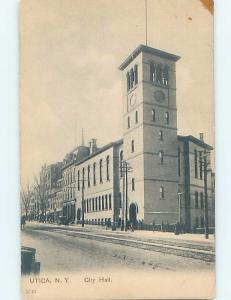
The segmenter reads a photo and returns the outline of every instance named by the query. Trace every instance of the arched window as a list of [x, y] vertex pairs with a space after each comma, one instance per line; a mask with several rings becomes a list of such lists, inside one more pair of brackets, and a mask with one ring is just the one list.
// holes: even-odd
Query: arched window
[[160, 188], [160, 199], [164, 199], [164, 188], [162, 185]]
[[158, 136], [159, 134], [159, 140], [161, 140], [162, 142], [163, 138], [163, 134], [162, 130], [160, 130]]
[[138, 111], [136, 111], [135, 114], [135, 122], [137, 125], [138, 121]]
[[195, 195], [195, 208], [198, 208], [199, 207], [198, 198], [198, 193], [196, 190]]
[[130, 116], [128, 116], [127, 119], [127, 127], [129, 130], [130, 126]]
[[107, 180], [108, 182], [110, 178], [109, 174], [109, 170], [110, 158], [111, 157], [107, 156], [106, 161], [106, 174]]
[[128, 71], [126, 75], [127, 79], [127, 91], [129, 91], [130, 87], [130, 76]]
[[159, 151], [159, 156], [160, 164], [164, 164], [163, 163], [164, 154], [163, 151]]
[[120, 154], [120, 175], [122, 178], [123, 174], [123, 152], [121, 149]]
[[169, 112], [166, 112], [165, 115], [166, 124], [169, 124]]
[[93, 184], [96, 185], [96, 163], [93, 163]]
[[132, 140], [131, 143], [131, 151], [133, 154], [134, 150], [134, 140]]
[[152, 121], [155, 122], [156, 120], [155, 109], [152, 109]]
[[150, 64], [150, 81], [155, 82], [157, 81], [157, 68], [156, 63], [155, 65], [152, 61]]
[[100, 177], [100, 183], [102, 183], [103, 182], [102, 177], [102, 164], [103, 162], [101, 158], [100, 160], [99, 167], [99, 171], [100, 175], [99, 173]]
[[202, 153], [203, 152], [199, 151], [199, 165], [200, 179], [203, 179], [203, 166], [202, 157]]
[[88, 187], [90, 187], [90, 164], [88, 167]]
[[198, 156], [196, 148], [194, 151], [194, 166], [195, 174], [195, 178], [198, 178]]
[[168, 70], [168, 66], [166, 65], [163, 69], [163, 79], [162, 77], [163, 83], [164, 85], [168, 85], [169, 83], [169, 77]]

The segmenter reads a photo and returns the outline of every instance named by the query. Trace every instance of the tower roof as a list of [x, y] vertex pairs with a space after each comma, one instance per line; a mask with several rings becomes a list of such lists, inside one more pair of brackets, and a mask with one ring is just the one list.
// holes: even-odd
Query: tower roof
[[166, 58], [170, 60], [176, 61], [180, 59], [180, 56], [177, 56], [173, 54], [147, 46], [140, 44], [123, 62], [119, 67], [119, 70], [124, 70], [138, 55], [142, 52], [151, 53], [149, 54], [154, 54], [154, 55]]

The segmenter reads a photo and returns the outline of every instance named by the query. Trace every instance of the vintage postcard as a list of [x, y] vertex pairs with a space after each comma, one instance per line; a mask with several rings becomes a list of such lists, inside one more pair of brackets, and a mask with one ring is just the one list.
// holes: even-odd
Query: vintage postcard
[[209, 299], [215, 296], [215, 192], [214, 143], [213, 76], [213, 0], [207, 0], [48, 0], [22, 0], [20, 5], [20, 78], [21, 204], [21, 265], [22, 299], [29, 300], [125, 299]]

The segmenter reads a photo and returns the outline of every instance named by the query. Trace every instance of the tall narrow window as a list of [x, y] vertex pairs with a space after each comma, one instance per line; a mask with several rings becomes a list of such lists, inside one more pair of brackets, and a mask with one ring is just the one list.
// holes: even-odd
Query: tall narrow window
[[196, 190], [195, 195], [195, 208], [198, 208], [199, 207], [198, 198], [198, 193]]
[[107, 211], [108, 207], [108, 197], [109, 196], [105, 195], [105, 208]]
[[134, 72], [132, 68], [130, 71], [130, 88], [133, 88], [134, 80]]
[[194, 164], [195, 174], [195, 178], [198, 178], [198, 156], [196, 148], [194, 151]]
[[99, 211], [101, 210], [101, 196], [99, 196], [98, 198], [98, 202], [100, 203], [98, 203]]
[[163, 138], [163, 133], [161, 129], [158, 134], [159, 136], [159, 140], [161, 140], [162, 142]]
[[134, 150], [134, 140], [132, 140], [131, 143], [131, 151], [133, 154]]
[[200, 179], [203, 179], [203, 166], [202, 157], [202, 153], [200, 150], [199, 155], [199, 167], [200, 175]]
[[130, 117], [128, 115], [127, 120], [127, 127], [129, 130], [130, 126]]
[[95, 200], [96, 199], [92, 198], [92, 210], [95, 211]]
[[85, 168], [83, 168], [82, 171], [82, 187], [85, 188]]
[[163, 84], [162, 83], [162, 68], [161, 64], [158, 64], [157, 67], [157, 80], [156, 78], [157, 83]]
[[169, 83], [169, 79], [168, 66], [165, 66], [163, 69], [163, 79], [162, 77], [163, 83], [164, 85], [168, 85]]
[[97, 212], [98, 208], [98, 198], [96, 196], [95, 201], [95, 209]]
[[169, 124], [169, 112], [166, 112], [165, 114], [166, 124]]
[[163, 164], [163, 158], [164, 160], [163, 156], [164, 157], [163, 151], [159, 151], [159, 158], [160, 164]]
[[132, 178], [132, 191], [136, 190], [135, 189], [135, 180], [136, 179]]
[[99, 168], [100, 170], [99, 171], [100, 175], [99, 173], [100, 177], [100, 183], [104, 182], [103, 181], [102, 178], [102, 159], [100, 159]]
[[127, 76], [127, 91], [129, 91], [130, 87], [130, 78], [129, 71], [126, 76]]
[[124, 176], [123, 175], [123, 151], [120, 151], [120, 177]]
[[78, 190], [80, 190], [80, 172], [79, 169], [77, 175], [78, 173], [77, 177], [78, 175]]
[[136, 111], [135, 114], [135, 122], [137, 125], [138, 121], [138, 111]]
[[104, 196], [102, 196], [102, 210], [104, 210]]
[[134, 67], [134, 74], [135, 86], [138, 82], [138, 67], [136, 64]]
[[204, 219], [205, 218], [201, 217], [201, 228], [205, 227], [204, 226]]
[[178, 176], [182, 175], [181, 174], [181, 154], [179, 146], [178, 148]]
[[109, 194], [109, 208], [111, 211], [112, 207], [111, 194]]
[[152, 109], [152, 121], [155, 122], [156, 120], [155, 109]]
[[93, 184], [96, 185], [96, 163], [93, 163]]
[[204, 209], [204, 201], [203, 192], [201, 192], [200, 195], [200, 203], [201, 205], [200, 204], [201, 209]]
[[109, 174], [109, 170], [110, 158], [111, 157], [107, 156], [106, 161], [106, 174], [107, 180], [108, 182], [110, 178]]
[[88, 167], [88, 187], [90, 187], [90, 164]]
[[160, 199], [164, 199], [164, 188], [162, 185], [160, 188]]

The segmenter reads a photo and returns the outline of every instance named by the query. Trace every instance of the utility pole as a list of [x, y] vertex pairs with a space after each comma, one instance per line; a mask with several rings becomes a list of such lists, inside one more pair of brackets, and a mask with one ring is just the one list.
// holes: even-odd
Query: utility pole
[[82, 184], [82, 227], [84, 227], [85, 220], [84, 219], [84, 179], [83, 177]]
[[124, 165], [124, 161], [122, 161], [121, 164], [121, 170], [120, 170], [122, 174], [123, 178], [122, 181], [123, 179], [122, 184], [123, 184], [122, 187], [122, 218], [121, 227], [121, 231], [124, 231], [124, 218], [125, 202], [125, 180]]

